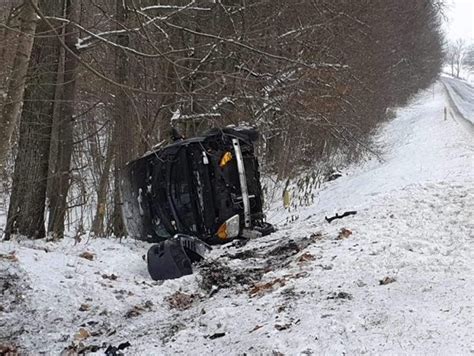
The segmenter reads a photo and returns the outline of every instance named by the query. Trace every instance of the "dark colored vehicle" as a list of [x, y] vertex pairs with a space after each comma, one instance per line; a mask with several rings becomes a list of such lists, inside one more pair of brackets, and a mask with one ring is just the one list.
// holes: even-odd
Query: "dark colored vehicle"
[[238, 237], [250, 237], [264, 235], [273, 232], [273, 227], [265, 221], [258, 163], [254, 153], [254, 142], [259, 138], [256, 129], [230, 128], [210, 130], [205, 136], [178, 140], [172, 144], [155, 150], [136, 160], [129, 163], [122, 183], [123, 211], [128, 234], [138, 239], [156, 242], [168, 240], [177, 234], [184, 234], [191, 237], [195, 237], [207, 244], [224, 243]]

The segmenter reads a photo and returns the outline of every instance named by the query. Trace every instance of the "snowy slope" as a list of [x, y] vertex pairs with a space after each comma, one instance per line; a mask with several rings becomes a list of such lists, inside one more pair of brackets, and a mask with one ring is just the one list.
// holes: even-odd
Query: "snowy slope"
[[[142, 258], [149, 245], [140, 242], [93, 239], [75, 243], [71, 238], [58, 243], [20, 240], [0, 243], [0, 290], [3, 294], [0, 312], [0, 344], [9, 341], [28, 353], [50, 352], [55, 354], [65, 349], [105, 352], [105, 348], [127, 342], [126, 354], [204, 355], [209, 354], [467, 354], [474, 352], [473, 324], [474, 266], [474, 144], [472, 135], [454, 119], [443, 119], [444, 106], [448, 105], [443, 87], [439, 82], [433, 89], [420, 94], [410, 106], [399, 111], [397, 118], [383, 127], [377, 139], [385, 153], [382, 162], [374, 160], [348, 170], [344, 176], [322, 187], [313, 206], [289, 213], [282, 209], [270, 212], [274, 222], [284, 222], [291, 215], [296, 221], [280, 225], [277, 233], [248, 243], [245, 247], [227, 246], [214, 249], [210, 260], [197, 268], [194, 275], [162, 283], [150, 281]], [[323, 218], [347, 210], [358, 210], [357, 215], [327, 223]], [[92, 261], [79, 256], [85, 251], [93, 253]]]

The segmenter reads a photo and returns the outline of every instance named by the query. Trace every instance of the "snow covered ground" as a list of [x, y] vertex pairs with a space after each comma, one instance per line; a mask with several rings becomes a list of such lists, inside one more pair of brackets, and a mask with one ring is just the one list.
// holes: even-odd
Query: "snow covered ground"
[[[406, 108], [399, 110], [397, 118], [382, 127], [377, 140], [385, 153], [382, 161], [372, 160], [347, 170], [342, 178], [327, 183], [316, 193], [315, 205], [291, 212], [276, 208], [269, 214], [279, 226], [279, 232], [238, 247], [233, 245], [216, 248], [208, 261], [197, 268], [194, 275], [161, 283], [150, 281], [143, 258], [149, 245], [129, 240], [82, 239], [79, 243], [69, 238], [59, 243], [21, 240], [0, 243], [0, 344], [12, 343], [26, 353], [59, 353], [67, 348], [74, 351], [103, 352], [110, 346], [123, 348], [126, 354], [202, 355], [207, 354], [305, 354], [472, 354], [474, 350], [474, 264], [474, 143], [472, 134], [451, 117], [444, 121], [444, 107], [448, 105], [443, 86], [439, 82], [432, 89], [422, 93]], [[327, 223], [323, 217], [357, 209], [357, 215]]]

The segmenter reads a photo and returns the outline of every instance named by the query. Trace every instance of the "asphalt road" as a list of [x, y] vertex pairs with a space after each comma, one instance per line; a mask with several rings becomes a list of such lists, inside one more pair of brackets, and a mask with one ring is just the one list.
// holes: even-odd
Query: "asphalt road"
[[442, 77], [441, 80], [445, 88], [449, 104], [448, 111], [451, 117], [452, 117], [457, 121], [469, 132], [474, 136], [474, 87], [464, 81], [447, 77]]

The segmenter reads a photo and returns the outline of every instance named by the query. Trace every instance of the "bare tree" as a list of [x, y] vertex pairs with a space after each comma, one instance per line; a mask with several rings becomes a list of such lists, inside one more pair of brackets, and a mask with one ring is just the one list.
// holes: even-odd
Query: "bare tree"
[[446, 59], [451, 68], [451, 75], [457, 78], [460, 78], [460, 73], [462, 69], [464, 59], [466, 52], [466, 44], [463, 39], [459, 39], [454, 42], [449, 43], [447, 48]]
[[[19, 141], [12, 186], [12, 190], [5, 234], [8, 239], [12, 233], [19, 233], [34, 238], [41, 238], [45, 236], [44, 216], [49, 159], [49, 155], [55, 88], [57, 77], [59, 57], [59, 44], [56, 37], [47, 24], [43, 22], [38, 25], [37, 31], [43, 35], [37, 36], [34, 41], [31, 58], [29, 64], [29, 82], [25, 91], [24, 106], [21, 117]], [[41, 0], [39, 4], [43, 12], [55, 16], [62, 16], [62, 0]]]
[[[63, 36], [65, 45], [72, 51], [65, 51], [63, 57], [64, 63], [63, 68], [62, 83], [58, 84], [59, 94], [59, 101], [55, 103], [59, 108], [53, 124], [57, 127], [57, 149], [49, 152], [56, 155], [51, 160], [54, 166], [52, 170], [53, 176], [49, 183], [52, 185], [50, 192], [50, 200], [49, 204], [50, 208], [48, 231], [56, 238], [62, 238], [64, 233], [64, 221], [67, 208], [67, 201], [71, 178], [70, 166], [73, 149], [73, 131], [78, 60], [73, 54], [78, 34], [77, 29], [69, 23], [64, 26]], [[78, 1], [68, 0], [64, 0], [64, 6], [66, 18], [71, 21], [75, 21], [77, 18]]]
[[[97, 235], [103, 235], [106, 220], [109, 232], [122, 236], [120, 185], [121, 170], [127, 161], [151, 149], [155, 143], [166, 141], [170, 127], [177, 127], [188, 136], [202, 133], [212, 127], [246, 123], [261, 129], [262, 142], [258, 150], [264, 170], [285, 178], [298, 175], [319, 161], [325, 162], [336, 155], [350, 161], [368, 151], [370, 138], [378, 124], [386, 118], [387, 107], [403, 104], [417, 91], [428, 86], [437, 78], [442, 62], [443, 50], [440, 29], [441, 2], [437, 0], [414, 0], [406, 3], [395, 0], [372, 2], [370, 7], [360, 2], [325, 0], [316, 1], [252, 0], [222, 1], [164, 0], [159, 3], [149, 0], [81, 0], [80, 16], [75, 20], [61, 11], [50, 11], [44, 5], [58, 0], [43, 0], [38, 3], [43, 10], [41, 26], [52, 24], [58, 28], [50, 33], [63, 48], [64, 68], [54, 66], [44, 58], [30, 60], [30, 72], [41, 76], [47, 98], [32, 90], [25, 92], [25, 105], [29, 113], [40, 109], [31, 103], [43, 99], [41, 119], [45, 128], [50, 126], [50, 110], [55, 108], [54, 139], [45, 155], [50, 155], [49, 176], [50, 190], [51, 221], [48, 229], [60, 237], [65, 211], [74, 205], [82, 209], [80, 215]], [[31, 194], [32, 186], [20, 181], [30, 169], [36, 182], [42, 175], [26, 157], [35, 157], [30, 146], [45, 147], [30, 137], [31, 115], [23, 113], [13, 188], [11, 216], [26, 210], [18, 205], [21, 197]], [[49, 96], [50, 83], [58, 84], [60, 95]], [[79, 67], [74, 70], [67, 70], [68, 55]], [[51, 130], [44, 129], [41, 138], [51, 141]], [[74, 29], [80, 33], [80, 39], [69, 36]], [[43, 63], [49, 67], [49, 76], [42, 72]], [[10, 231], [19, 231], [13, 218]], [[37, 37], [34, 42], [42, 43], [47, 38]], [[63, 79], [56, 83], [55, 75]]]
[[474, 45], [470, 45], [470, 46], [466, 48], [463, 64], [470, 72], [474, 71]]
[[38, 4], [38, 0], [26, 0], [22, 5], [20, 16], [21, 25], [17, 33], [17, 46], [10, 79], [7, 92], [6, 100], [0, 116], [0, 150], [0, 170], [2, 170], [5, 162], [6, 156], [10, 148], [10, 141], [20, 113], [22, 104], [27, 72], [33, 44], [37, 21], [37, 17], [34, 8]]

